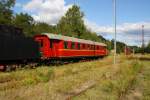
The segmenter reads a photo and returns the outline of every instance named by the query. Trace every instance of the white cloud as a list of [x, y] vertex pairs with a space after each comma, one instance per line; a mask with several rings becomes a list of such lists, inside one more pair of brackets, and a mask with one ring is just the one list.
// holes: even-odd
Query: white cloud
[[94, 32], [99, 33], [113, 33], [113, 28], [109, 26], [100, 26], [95, 23], [88, 20], [89, 19], [84, 19], [84, 21], [88, 29]]
[[[137, 23], [124, 23], [120, 25], [117, 25], [117, 40], [124, 42], [130, 45], [136, 45], [140, 46], [141, 44], [142, 31], [142, 27], [140, 26], [144, 25], [145, 27], [144, 26], [145, 36], [145, 43], [147, 44], [150, 40], [150, 22], [139, 22]], [[112, 26], [100, 26], [94, 23], [89, 21], [86, 19], [85, 18], [85, 23], [89, 30], [90, 29], [92, 31], [93, 31], [104, 36], [105, 37], [113, 38], [113, 32], [114, 34], [113, 30], [114, 31]]]
[[[24, 5], [16, 4], [17, 7], [23, 6], [23, 10], [26, 12], [31, 14], [36, 21], [45, 22], [49, 24], [53, 25], [57, 24], [60, 19], [72, 5], [66, 5], [65, 0], [31, 0]], [[145, 25], [145, 34], [146, 36], [150, 35], [150, 22], [139, 22], [137, 23], [124, 23], [120, 25], [117, 25], [117, 40], [128, 43], [130, 45], [141, 45], [141, 26], [142, 24]], [[85, 19], [85, 23], [88, 28], [88, 29], [102, 35], [107, 38], [112, 39], [113, 37], [113, 27], [111, 26], [101, 26], [96, 24], [96, 23], [88, 21], [90, 20]], [[145, 40], [147, 44], [149, 40], [150, 42], [150, 37], [145, 37]]]
[[26, 4], [23, 6], [23, 10], [27, 12], [30, 12], [31, 13], [33, 17], [36, 21], [45, 22], [52, 25], [55, 25], [65, 13], [72, 5], [66, 5], [65, 1], [63, 0], [32, 0], [30, 1]]

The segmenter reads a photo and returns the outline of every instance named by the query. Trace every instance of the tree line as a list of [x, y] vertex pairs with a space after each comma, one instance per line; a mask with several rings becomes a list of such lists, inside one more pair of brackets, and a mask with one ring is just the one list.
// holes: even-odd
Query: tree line
[[[15, 0], [1, 0], [0, 3], [0, 24], [7, 24], [12, 25], [17, 27], [22, 28], [25, 35], [31, 37], [35, 35], [35, 34], [46, 33], [44, 32], [49, 33], [60, 34], [68, 36], [70, 36], [78, 38], [90, 40], [100, 42], [106, 43], [108, 45], [108, 49], [111, 50], [112, 50], [114, 46], [114, 42], [112, 39], [111, 41], [107, 40], [100, 35], [99, 36], [94, 32], [91, 31], [87, 29], [86, 25], [84, 23], [83, 16], [84, 18], [84, 13], [81, 11], [79, 6], [75, 5], [73, 5], [59, 21], [56, 25], [50, 25], [46, 23], [42, 22], [36, 22], [30, 14], [24, 13], [14, 14], [14, 13], [12, 9], [13, 8], [15, 4]], [[117, 41], [117, 53], [120, 53], [124, 51], [124, 46], [125, 48], [126, 44], [121, 42]], [[149, 45], [145, 48], [145, 52], [150, 52], [150, 42]], [[136, 47], [135, 46], [130, 48], [133, 48], [137, 51], [135, 52], [140, 52], [140, 49], [142, 48]]]

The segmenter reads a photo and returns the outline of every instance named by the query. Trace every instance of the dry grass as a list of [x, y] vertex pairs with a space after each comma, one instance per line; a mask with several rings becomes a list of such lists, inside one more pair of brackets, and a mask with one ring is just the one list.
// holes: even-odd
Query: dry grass
[[150, 91], [149, 87], [150, 83], [150, 69], [149, 65], [150, 67], [150, 62], [148, 61], [143, 61], [142, 64], [143, 62], [143, 66], [141, 72], [137, 75], [136, 80], [136, 84], [134, 84], [134, 85], [130, 91], [129, 90], [127, 94], [124, 99], [125, 100], [150, 100]]
[[139, 71], [141, 67], [138, 65], [141, 65], [136, 63], [138, 62], [134, 62], [130, 61], [132, 62], [126, 62], [115, 66], [113, 69], [116, 67], [117, 70], [113, 72], [113, 70], [109, 73], [109, 77], [106, 77], [106, 78], [99, 81], [99, 84], [98, 84], [93, 88], [89, 90], [88, 90], [84, 93], [79, 96], [75, 97], [74, 100], [86, 100], [92, 98], [92, 100], [122, 100], [121, 98], [124, 96], [130, 87], [134, 84], [136, 75]]
[[89, 62], [85, 62], [60, 66], [56, 67], [56, 66], [47, 67], [47, 66], [40, 67], [32, 70], [21, 70], [9, 73], [0, 73], [0, 99], [5, 100], [64, 100], [68, 98], [69, 97], [71, 97], [71, 99], [80, 100], [88, 100], [86, 99], [95, 100], [116, 100], [123, 97], [128, 92], [128, 88], [129, 88], [137, 82], [135, 81], [134, 83], [135, 77], [141, 68], [142, 64], [138, 61], [133, 60], [129, 61], [123, 56], [118, 56], [118, 64], [114, 66], [111, 64], [113, 63], [112, 58], [114, 57], [109, 56], [101, 60], [100, 60]]
[[7, 73], [0, 73], [0, 90], [3, 91], [1, 90], [6, 90], [14, 88], [18, 88], [22, 86], [25, 86], [39, 83], [40, 82], [47, 82], [51, 79], [53, 78], [53, 68], [44, 67], [42, 68], [23, 70], [18, 71]]
[[[48, 82], [49, 80], [53, 80], [63, 76], [67, 76], [73, 74], [78, 74], [78, 72], [83, 72], [94, 68], [100, 65], [101, 66], [107, 65], [111, 64], [111, 58], [109, 57], [108, 56], [107, 61], [104, 62], [100, 60], [100, 63], [99, 65], [96, 65], [99, 61], [95, 61], [95, 63], [88, 62], [84, 63], [84, 62], [82, 63], [72, 64], [60, 66], [42, 66], [38, 68], [34, 69], [30, 69], [20, 70], [14, 72], [4, 73], [1, 72], [0, 75], [0, 90], [4, 90], [6, 89], [8, 90], [10, 88], [17, 88], [21, 86], [32, 85], [34, 85], [43, 82]], [[7, 83], [7, 85], [4, 84]], [[3, 86], [4, 85], [6, 86]], [[11, 85], [13, 86], [10, 86]], [[15, 86], [16, 84], [16, 87]]]

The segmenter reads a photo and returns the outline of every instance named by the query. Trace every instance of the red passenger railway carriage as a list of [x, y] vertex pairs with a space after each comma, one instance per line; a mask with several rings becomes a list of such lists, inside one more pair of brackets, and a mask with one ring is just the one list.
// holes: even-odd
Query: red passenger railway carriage
[[108, 53], [106, 44], [97, 42], [95, 42], [88, 40], [80, 39], [72, 37], [65, 36], [59, 35], [48, 33], [44, 33], [40, 35], [37, 35], [34, 37], [36, 42], [37, 41], [40, 45], [40, 50], [42, 59], [47, 59], [68, 58], [75, 58], [98, 57], [102, 57], [107, 55]]
[[80, 39], [66, 36], [53, 34], [49, 33], [45, 33], [38, 35], [37, 35], [33, 38], [24, 36], [22, 31], [19, 29], [12, 26], [6, 25], [0, 25], [0, 70], [5, 71], [10, 71], [11, 69], [15, 69], [18, 67], [23, 67], [28, 64], [32, 66], [42, 64], [51, 64], [59, 62], [64, 63], [77, 61], [84, 60], [87, 58], [94, 58], [103, 57], [109, 54], [106, 47], [107, 47], [106, 44], [92, 41], [88, 40]]
[[124, 51], [125, 55], [131, 55], [133, 53], [133, 49], [129, 47], [125, 46]]

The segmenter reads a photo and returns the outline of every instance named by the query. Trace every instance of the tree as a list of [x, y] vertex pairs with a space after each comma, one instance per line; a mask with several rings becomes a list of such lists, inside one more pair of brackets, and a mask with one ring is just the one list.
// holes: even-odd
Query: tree
[[56, 27], [54, 26], [49, 25], [45, 23], [38, 23], [34, 25], [33, 30], [35, 34], [48, 33], [55, 33], [56, 31]]
[[[83, 18], [84, 16], [83, 12], [80, 11], [80, 7], [76, 6], [78, 5], [73, 5], [72, 8], [69, 9], [65, 15], [65, 16], [62, 17], [57, 26], [58, 28], [58, 32], [65, 33], [67, 33], [63, 35], [68, 35], [70, 36], [72, 34], [72, 36], [80, 38], [82, 34], [86, 32], [86, 28], [84, 24]], [[71, 34], [69, 34], [70, 32]]]
[[83, 12], [80, 11], [80, 7], [76, 6], [78, 5], [73, 5], [72, 8], [69, 9], [65, 15], [65, 16], [62, 17], [57, 26], [57, 33], [63, 33], [63, 35], [65, 35], [79, 38], [84, 39], [96, 41], [99, 41], [100, 43], [100, 38], [98, 37], [96, 33], [92, 32], [86, 28], [86, 24], [85, 26], [83, 18], [84, 16]]
[[11, 9], [14, 5], [15, 4], [15, 0], [0, 0], [0, 23], [3, 24], [11, 24], [12, 22], [13, 15], [13, 11]]
[[148, 53], [150, 53], [150, 41], [145, 49], [145, 52]]
[[22, 28], [26, 36], [32, 36], [34, 33], [33, 28], [34, 24], [34, 20], [31, 16], [26, 13], [25, 14], [23, 13], [19, 13], [21, 14], [16, 14], [15, 19], [14, 17], [14, 22], [13, 22], [15, 26]]
[[[124, 50], [125, 46], [127, 46], [125, 43], [117, 41], [116, 44], [117, 44], [116, 47], [117, 45], [116, 50], [117, 53], [121, 53], [125, 51]], [[110, 45], [112, 51], [113, 48], [114, 50], [114, 40], [111, 40], [111, 47]]]

